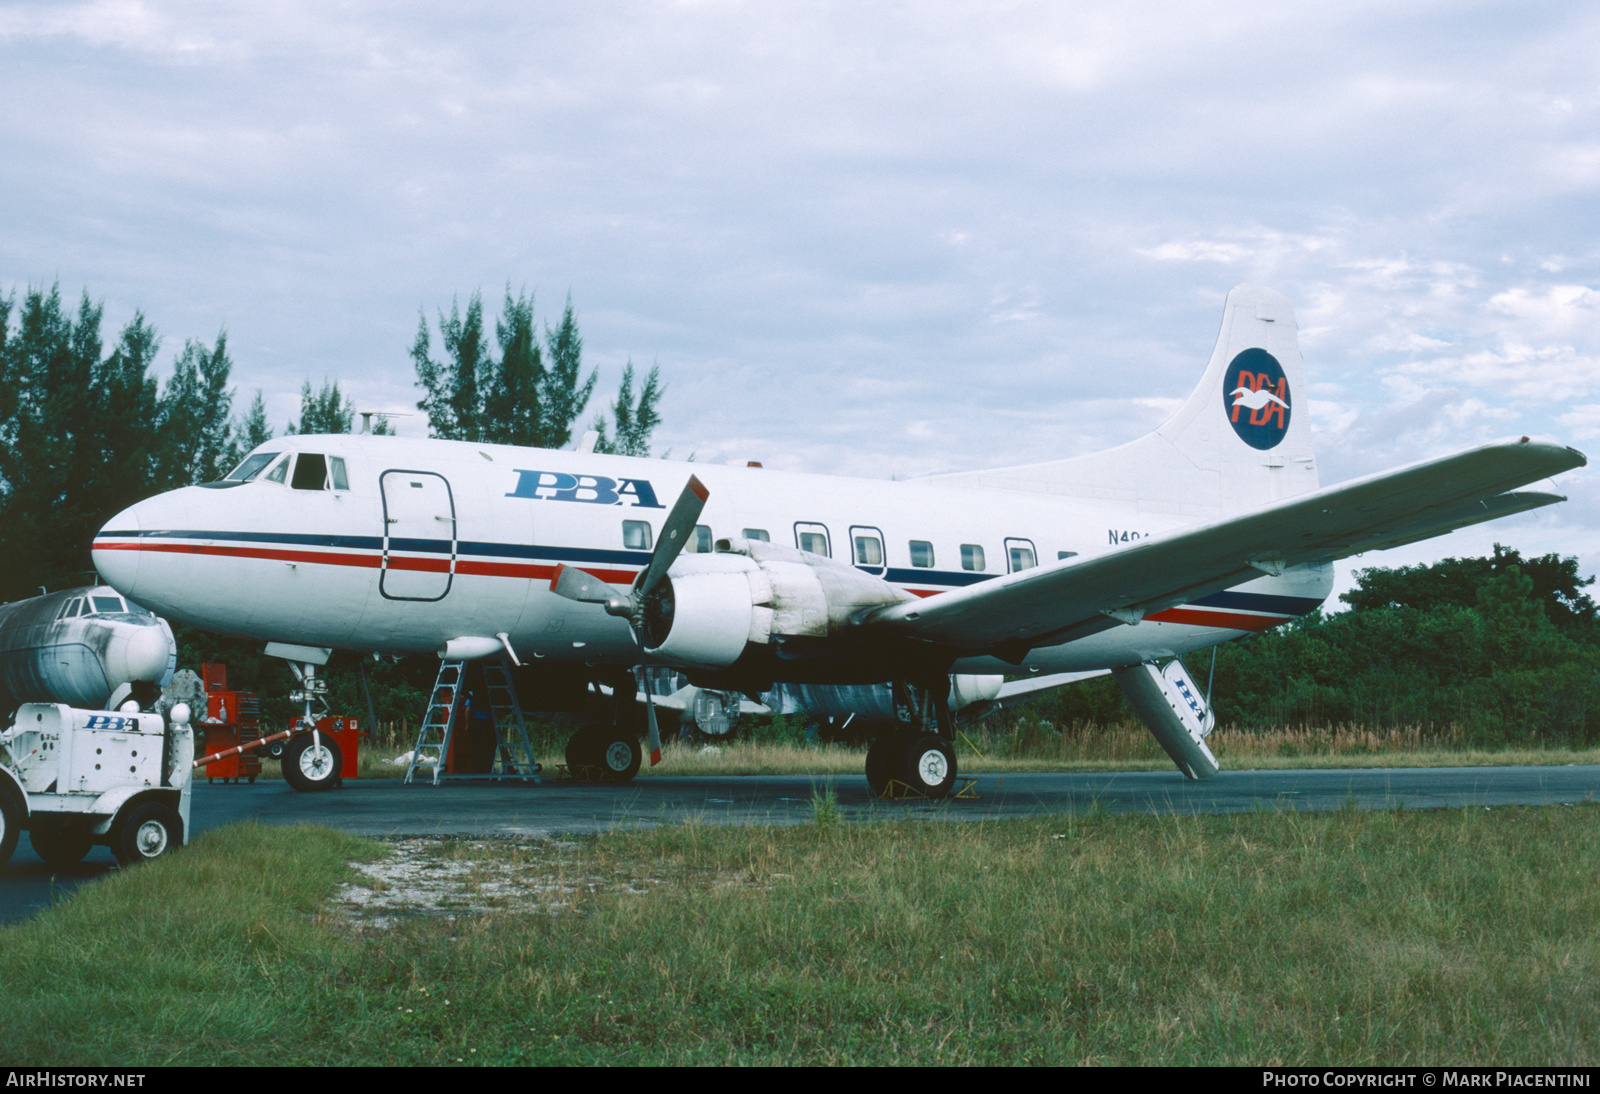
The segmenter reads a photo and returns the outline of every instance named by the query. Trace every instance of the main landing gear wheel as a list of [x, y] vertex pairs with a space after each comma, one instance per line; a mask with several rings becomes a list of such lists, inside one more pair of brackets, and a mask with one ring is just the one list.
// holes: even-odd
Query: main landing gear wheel
[[926, 798], [939, 799], [948, 796], [955, 784], [957, 772], [956, 756], [953, 747], [936, 733], [887, 733], [876, 739], [869, 749], [866, 761], [866, 775], [873, 792], [881, 798], [889, 795], [891, 782], [897, 782]]
[[957, 763], [953, 747], [938, 734], [922, 733], [908, 740], [898, 756], [899, 779], [928, 798], [939, 799], [948, 796], [955, 784], [957, 773]]
[[610, 726], [590, 725], [580, 728], [569, 740], [566, 749], [567, 767], [576, 774], [585, 769], [607, 782], [627, 782], [637, 774], [642, 762], [642, 750], [636, 738], [627, 731]]
[[882, 797], [887, 795], [889, 781], [897, 776], [895, 772], [895, 761], [909, 739], [909, 734], [902, 731], [886, 733], [874, 739], [868, 749], [865, 764], [865, 775], [875, 796]]
[[118, 862], [125, 867], [158, 858], [181, 846], [183, 841], [183, 825], [180, 816], [168, 806], [155, 802], [148, 802], [129, 810], [115, 822], [111, 835], [111, 849]]
[[342, 767], [342, 755], [336, 742], [328, 734], [320, 734], [320, 744], [313, 744], [313, 734], [308, 734], [290, 739], [282, 760], [283, 776], [293, 789], [303, 792], [328, 790], [339, 783]]
[[67, 867], [81, 862], [93, 845], [92, 837], [80, 820], [44, 816], [35, 816], [29, 830], [30, 841], [35, 852], [46, 864], [58, 868]]

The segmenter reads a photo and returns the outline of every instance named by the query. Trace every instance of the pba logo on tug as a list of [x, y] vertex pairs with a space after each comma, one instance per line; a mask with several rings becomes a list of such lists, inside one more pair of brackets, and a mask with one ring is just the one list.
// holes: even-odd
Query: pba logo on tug
[[1245, 443], [1258, 450], [1272, 449], [1286, 437], [1291, 415], [1291, 396], [1286, 376], [1278, 360], [1262, 348], [1252, 348], [1239, 353], [1227, 367], [1223, 388], [1223, 406], [1233, 430]]

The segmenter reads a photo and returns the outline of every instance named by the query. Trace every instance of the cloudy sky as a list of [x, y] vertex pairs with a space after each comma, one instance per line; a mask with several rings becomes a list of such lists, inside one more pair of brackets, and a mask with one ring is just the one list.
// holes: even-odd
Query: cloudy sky
[[[0, 3], [0, 293], [53, 282], [105, 302], [109, 335], [138, 308], [159, 326], [168, 361], [186, 339], [228, 331], [242, 407], [259, 387], [278, 427], [296, 414], [301, 383], [336, 378], [363, 409], [416, 410], [408, 351], [419, 318], [481, 289], [489, 303], [525, 286], [553, 320], [568, 292], [608, 396], [625, 361], [659, 364], [668, 386], [657, 443], [676, 455], [881, 478], [1007, 464], [1091, 451], [1149, 430], [1188, 393], [1210, 353], [1227, 288], [1248, 279], [1284, 292], [1297, 306], [1325, 484], [1508, 434], [1533, 433], [1600, 453], [1600, 8], [1580, 3], [1361, 2], [999, 3], [662, 2], [564, 5], [104, 2]], [[1496, 540], [1600, 563], [1600, 489], [1587, 470], [1562, 477], [1569, 504], [1356, 563], [1394, 564], [1485, 550]]]

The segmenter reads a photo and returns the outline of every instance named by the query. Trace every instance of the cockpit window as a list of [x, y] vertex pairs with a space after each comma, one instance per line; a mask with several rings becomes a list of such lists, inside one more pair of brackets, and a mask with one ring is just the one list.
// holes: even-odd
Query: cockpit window
[[231, 472], [227, 475], [224, 481], [250, 481], [260, 474], [279, 454], [275, 452], [253, 454], [247, 457]]
[[322, 454], [301, 452], [297, 457], [292, 479], [290, 484], [293, 489], [302, 490], [325, 490], [328, 479], [326, 459]]
[[91, 597], [94, 613], [121, 613], [125, 611], [125, 607], [121, 598], [114, 596], [97, 596]]
[[329, 457], [331, 483], [334, 490], [348, 490], [349, 486], [344, 459], [339, 457]]
[[289, 465], [289, 458], [285, 457], [262, 477], [263, 481], [269, 481], [281, 484], [285, 482]]

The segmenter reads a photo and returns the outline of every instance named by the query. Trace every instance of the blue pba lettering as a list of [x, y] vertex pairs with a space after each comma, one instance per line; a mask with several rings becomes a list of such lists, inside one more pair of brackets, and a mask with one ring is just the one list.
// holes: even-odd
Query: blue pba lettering
[[657, 500], [651, 485], [647, 480], [617, 479], [596, 475], [575, 475], [566, 473], [517, 469], [518, 480], [514, 490], [504, 496], [541, 500], [568, 501], [602, 505], [624, 505], [647, 508], [664, 508]]

